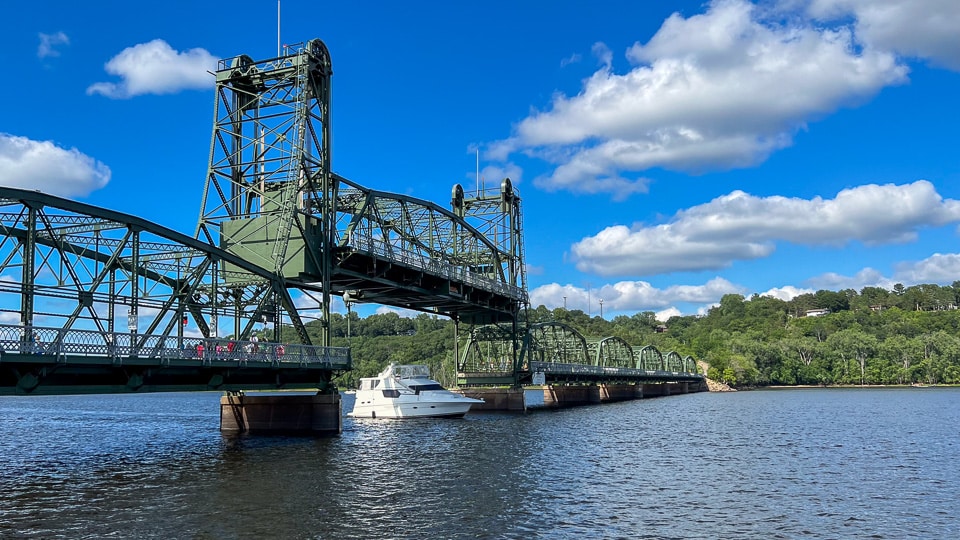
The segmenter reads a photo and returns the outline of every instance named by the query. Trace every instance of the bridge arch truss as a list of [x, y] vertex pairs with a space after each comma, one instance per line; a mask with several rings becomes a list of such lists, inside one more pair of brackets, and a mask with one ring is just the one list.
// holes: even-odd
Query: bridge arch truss
[[640, 349], [637, 353], [636, 362], [636, 366], [638, 369], [649, 370], [666, 370], [666, 366], [664, 362], [663, 356], [657, 348], [651, 344]]
[[633, 348], [624, 340], [618, 337], [608, 337], [597, 340], [589, 340], [588, 343], [591, 358], [595, 366], [619, 368], [635, 368]]
[[[467, 338], [458, 361], [458, 381], [463, 386], [498, 384], [531, 384], [535, 373], [545, 374], [545, 382], [598, 382], [697, 381], [701, 380], [693, 357], [682, 358], [676, 351], [664, 355], [653, 345], [637, 348], [618, 337], [587, 339], [572, 327], [559, 322], [543, 322], [530, 325], [519, 340], [514, 337], [518, 334], [508, 325], [487, 325], [474, 327]], [[518, 361], [512, 364], [510, 354], [516, 341], [520, 342]], [[510, 365], [514, 366], [512, 373], [508, 370]]]
[[98, 331], [105, 336], [120, 333], [130, 334], [135, 343], [154, 337], [209, 337], [232, 334], [237, 340], [249, 337], [257, 323], [270, 322], [295, 328], [301, 344], [311, 344], [284, 281], [268, 271], [224, 251], [177, 232], [136, 217], [33, 191], [0, 187], [0, 316], [27, 329], [35, 326]]

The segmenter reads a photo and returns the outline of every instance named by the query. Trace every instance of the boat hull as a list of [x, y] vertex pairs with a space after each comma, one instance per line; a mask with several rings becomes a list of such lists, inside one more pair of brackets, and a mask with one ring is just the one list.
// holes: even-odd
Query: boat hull
[[347, 415], [356, 418], [414, 418], [443, 417], [452, 418], [463, 417], [474, 403], [479, 401], [471, 400], [465, 403], [451, 402], [407, 402], [358, 404], [354, 406], [353, 411]]
[[356, 391], [354, 407], [348, 416], [356, 418], [418, 418], [463, 417], [474, 404], [482, 404], [485, 400], [469, 398], [445, 389], [436, 381], [428, 378], [429, 370], [424, 365], [401, 365], [391, 364], [376, 377], [361, 377], [360, 389]]

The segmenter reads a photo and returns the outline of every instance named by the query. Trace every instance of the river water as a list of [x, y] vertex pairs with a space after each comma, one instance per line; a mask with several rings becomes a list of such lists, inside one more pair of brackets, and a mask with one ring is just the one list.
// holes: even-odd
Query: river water
[[[218, 432], [218, 393], [0, 398], [0, 538], [818, 538], [960, 538], [960, 388], [907, 388], [903, 389], [799, 389], [687, 395], [525, 414], [472, 413], [460, 420], [344, 420], [343, 434], [329, 438], [224, 436]], [[353, 398], [346, 394], [343, 405], [348, 411]]]

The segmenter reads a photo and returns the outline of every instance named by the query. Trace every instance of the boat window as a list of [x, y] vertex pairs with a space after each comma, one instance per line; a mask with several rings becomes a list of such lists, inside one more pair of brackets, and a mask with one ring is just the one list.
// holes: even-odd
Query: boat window
[[432, 390], [441, 390], [444, 388], [439, 384], [435, 383], [433, 384], [409, 385], [410, 388], [416, 392]]
[[384, 389], [386, 390], [382, 390], [383, 396], [386, 398], [396, 398], [400, 397], [400, 391], [396, 389]]

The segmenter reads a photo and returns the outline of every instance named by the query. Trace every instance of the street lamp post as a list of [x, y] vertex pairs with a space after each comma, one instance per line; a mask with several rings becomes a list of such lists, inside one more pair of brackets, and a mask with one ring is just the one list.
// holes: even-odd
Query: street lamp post
[[600, 317], [602, 320], [603, 316], [603, 298], [599, 299], [600, 311]]
[[563, 296], [563, 302], [564, 310], [567, 310], [567, 297], [565, 296]]
[[350, 322], [351, 316], [351, 308], [352, 302], [345, 302], [347, 310], [347, 339], [349, 343], [351, 336], [351, 326], [350, 328], [351, 320]]

